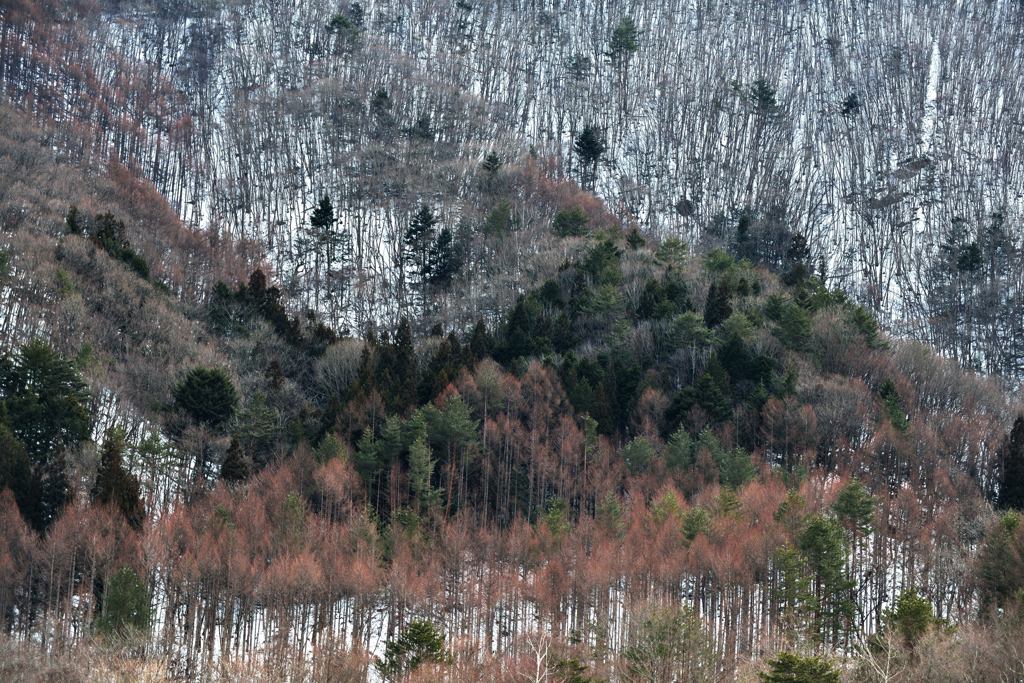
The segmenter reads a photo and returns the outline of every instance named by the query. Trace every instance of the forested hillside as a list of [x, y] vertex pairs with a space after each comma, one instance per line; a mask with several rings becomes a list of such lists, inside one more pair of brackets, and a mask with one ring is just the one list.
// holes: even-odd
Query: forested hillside
[[1015, 389], [1023, 367], [1019, 125], [1020, 4], [874, 2], [853, 8], [822, 2], [414, 2], [0, 0], [0, 588], [0, 681], [524, 681], [559, 683], [709, 681], [1019, 681], [1024, 674], [1024, 419]]
[[[901, 333], [933, 344], [965, 365], [1017, 377], [1021, 372], [1020, 296], [1020, 159], [1013, 154], [1020, 124], [1020, 4], [1006, 0], [982, 3], [877, 2], [857, 7], [827, 2], [474, 3], [461, 0], [332, 3], [270, 0], [199, 2], [6, 2], [0, 53], [0, 83], [9, 97], [68, 132], [86, 127], [90, 134], [70, 145], [74, 154], [112, 156], [149, 176], [187, 224], [262, 244], [289, 291], [357, 329], [374, 317], [396, 322], [411, 298], [402, 273], [401, 236], [408, 219], [426, 201], [469, 253], [461, 274], [472, 297], [457, 300], [446, 315], [478, 317], [507, 286], [478, 226], [530, 226], [550, 215], [516, 188], [492, 183], [482, 195], [480, 162], [491, 152], [499, 164], [537, 154], [554, 177], [572, 178], [595, 188], [617, 218], [654, 235], [720, 246], [773, 267], [779, 265], [794, 234], [807, 240], [815, 270]], [[325, 193], [335, 202], [337, 229], [325, 236], [306, 220]], [[530, 235], [517, 251], [542, 249]]]

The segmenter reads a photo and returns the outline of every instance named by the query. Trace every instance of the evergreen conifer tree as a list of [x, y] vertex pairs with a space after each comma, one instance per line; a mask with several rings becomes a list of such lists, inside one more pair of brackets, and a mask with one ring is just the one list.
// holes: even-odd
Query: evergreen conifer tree
[[998, 507], [1024, 511], [1024, 415], [1016, 417], [1011, 431], [999, 449], [998, 457], [1000, 468], [998, 503]]
[[103, 591], [102, 607], [96, 621], [96, 625], [100, 631], [110, 636], [124, 637], [136, 633], [144, 631], [149, 628], [151, 615], [149, 590], [146, 585], [132, 569], [124, 567], [114, 575]]
[[376, 662], [377, 671], [385, 681], [392, 682], [404, 680], [407, 675], [426, 663], [444, 663], [451, 657], [444, 649], [445, 639], [443, 634], [430, 622], [422, 620], [414, 620], [394, 639], [386, 642], [384, 656]]
[[431, 450], [424, 435], [420, 434], [410, 446], [408, 454], [409, 462], [409, 478], [410, 490], [419, 507], [421, 512], [429, 509], [433, 504], [436, 498], [436, 492], [431, 484], [435, 463]]
[[623, 68], [637, 51], [638, 47], [639, 31], [633, 19], [627, 16], [622, 18], [612, 34], [609, 44], [608, 56], [617, 68]]
[[481, 168], [485, 174], [485, 178], [484, 182], [486, 190], [492, 190], [495, 185], [495, 181], [500, 171], [504, 165], [504, 161], [497, 153], [492, 151], [486, 155], [481, 164]]
[[473, 361], [479, 361], [490, 355], [494, 345], [494, 341], [483, 320], [478, 320], [472, 331], [469, 342], [469, 354]]
[[[88, 408], [89, 397], [84, 384], [73, 364], [61, 356], [43, 341], [32, 341], [23, 346], [17, 355], [0, 357], [0, 413], [10, 434], [22, 447], [30, 465], [31, 475], [28, 492], [21, 497], [28, 507], [22, 509], [22, 514], [37, 531], [45, 531], [57, 517], [71, 495], [65, 468], [65, 452], [89, 438], [92, 427], [92, 417]], [[8, 455], [12, 476], [19, 477], [24, 464], [16, 451]]]
[[419, 286], [423, 295], [423, 288], [429, 281], [431, 273], [431, 249], [435, 242], [435, 228], [438, 222], [429, 206], [423, 205], [420, 209], [412, 218], [403, 236], [403, 260], [409, 267], [415, 284]]
[[870, 534], [873, 528], [875, 505], [875, 499], [861, 482], [854, 479], [841, 489], [832, 508], [842, 525], [856, 538]]
[[819, 657], [811, 656], [805, 657], [789, 652], [782, 652], [768, 662], [768, 670], [758, 674], [763, 683], [840, 683], [840, 672], [828, 661]]
[[101, 452], [97, 476], [91, 494], [92, 502], [112, 505], [118, 508], [133, 528], [140, 529], [145, 518], [145, 512], [141, 497], [141, 491], [138, 479], [126, 470], [123, 463], [125, 447], [125, 436], [123, 430], [111, 427], [107, 432]]
[[981, 612], [984, 613], [994, 608], [1001, 609], [1013, 602], [1024, 588], [1024, 532], [1021, 515], [1017, 511], [1011, 510], [1003, 515], [987, 535], [979, 553], [976, 571], [976, 579], [979, 587]]
[[32, 473], [32, 465], [24, 446], [14, 435], [6, 424], [0, 418], [0, 490], [10, 489], [21, 513], [26, 519], [30, 519], [32, 510], [37, 503], [34, 493]]
[[709, 361], [705, 370], [695, 386], [697, 402], [708, 414], [714, 421], [724, 421], [732, 415], [732, 403], [729, 377], [716, 356], [713, 356]]
[[418, 367], [413, 340], [411, 326], [407, 318], [401, 319], [393, 341], [387, 343], [378, 368], [380, 376], [379, 385], [388, 408], [394, 412], [403, 413], [416, 404], [418, 383]]
[[925, 598], [918, 595], [913, 589], [902, 591], [897, 601], [895, 609], [886, 614], [886, 626], [895, 630], [901, 637], [903, 641], [908, 647], [913, 648], [917, 643], [938, 621], [935, 616], [930, 602]]
[[238, 402], [238, 394], [228, 375], [222, 369], [214, 368], [196, 367], [189, 371], [174, 389], [174, 396], [176, 403], [197, 421], [216, 427], [221, 425], [234, 415]]
[[427, 264], [427, 270], [425, 274], [426, 282], [434, 286], [447, 287], [458, 273], [461, 267], [461, 257], [458, 246], [451, 230], [446, 225], [438, 232], [437, 237], [429, 249]]
[[587, 125], [576, 138], [574, 142], [574, 150], [583, 165], [583, 171], [581, 181], [582, 186], [586, 189], [593, 189], [596, 180], [598, 164], [606, 151], [607, 146], [599, 129], [592, 125]]
[[729, 287], [725, 283], [712, 282], [709, 289], [705, 306], [704, 319], [705, 325], [709, 328], [714, 328], [726, 320], [732, 313], [732, 308], [730, 304], [731, 292]]
[[806, 522], [798, 540], [799, 549], [813, 574], [814, 590], [817, 600], [814, 611], [814, 630], [820, 642], [834, 644], [839, 641], [853, 616], [854, 606], [850, 596], [850, 590], [854, 585], [847, 573], [847, 551], [842, 528], [834, 518], [821, 515], [813, 515]]
[[238, 438], [232, 437], [230, 444], [220, 470], [220, 478], [229, 485], [241, 483], [248, 479], [251, 473], [250, 466], [242, 451]]

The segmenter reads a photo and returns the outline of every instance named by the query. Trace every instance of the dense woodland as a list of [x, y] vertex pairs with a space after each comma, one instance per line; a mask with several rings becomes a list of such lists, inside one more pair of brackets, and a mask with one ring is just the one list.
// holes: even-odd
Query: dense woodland
[[887, 2], [836, 10], [831, 3], [560, 3], [221, 1], [181, 3], [0, 1], [0, 467], [0, 679], [20, 681], [488, 681], [668, 683], [672, 681], [1020, 681], [1024, 675], [1024, 421], [1015, 387], [1021, 372], [1020, 162], [1009, 143], [1018, 124], [1020, 5]]

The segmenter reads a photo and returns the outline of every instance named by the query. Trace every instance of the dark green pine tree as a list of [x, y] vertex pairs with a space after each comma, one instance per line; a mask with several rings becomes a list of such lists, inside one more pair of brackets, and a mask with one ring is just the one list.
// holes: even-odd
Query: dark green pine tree
[[726, 320], [732, 313], [732, 309], [730, 303], [731, 293], [729, 288], [725, 283], [712, 282], [709, 289], [705, 306], [704, 317], [705, 325], [709, 328], [714, 328]]
[[[324, 195], [314, 209], [310, 219], [310, 223], [317, 235], [321, 236], [329, 232], [336, 221], [333, 206], [328, 196]], [[326, 241], [326, 237], [321, 237], [321, 241]]]
[[385, 643], [384, 657], [377, 660], [376, 667], [382, 678], [387, 682], [405, 680], [408, 675], [422, 665], [428, 663], [443, 663], [450, 658], [445, 649], [445, 637], [430, 621], [414, 620], [408, 624], [398, 637]]
[[[43, 341], [28, 342], [14, 357], [0, 357], [0, 412], [9, 432], [22, 446], [30, 464], [31, 474], [28, 493], [22, 497], [28, 506], [22, 509], [23, 516], [37, 531], [44, 532], [57, 517], [70, 497], [70, 491], [65, 469], [65, 453], [89, 438], [92, 427], [92, 417], [88, 408], [89, 396], [85, 386], [73, 364], [64, 358]], [[24, 461], [15, 454], [11, 459], [12, 476], [18, 479], [23, 473]]]
[[776, 91], [774, 87], [764, 78], [757, 78], [751, 86], [748, 93], [748, 98], [753, 106], [756, 113], [763, 116], [772, 116], [778, 113], [778, 107]]
[[415, 406], [417, 401], [418, 373], [417, 362], [410, 323], [407, 318], [402, 318], [392, 341], [384, 341], [380, 361], [377, 365], [378, 385], [381, 389], [384, 400], [390, 412], [403, 413]]
[[231, 441], [224, 460], [221, 466], [220, 477], [224, 482], [230, 486], [241, 483], [248, 479], [251, 473], [251, 469], [248, 461], [242, 451], [241, 445], [236, 437], [232, 437]]
[[426, 142], [433, 141], [435, 136], [432, 126], [431, 116], [428, 114], [422, 114], [416, 118], [415, 124], [406, 129], [407, 134], [415, 141]]
[[96, 620], [96, 626], [103, 633], [109, 636], [125, 638], [145, 631], [149, 628], [151, 616], [151, 603], [148, 587], [131, 568], [125, 567], [115, 574], [101, 594], [101, 608]]
[[6, 424], [0, 418], [0, 490], [10, 489], [23, 516], [29, 518], [29, 512], [37, 502], [34, 495], [32, 472], [32, 465], [23, 444], [17, 439]]
[[549, 337], [549, 330], [542, 306], [534, 296], [524, 296], [519, 299], [507, 319], [505, 326], [502, 342], [496, 352], [496, 359], [502, 362], [508, 362], [516, 358], [536, 356], [551, 350], [551, 341]]
[[828, 661], [819, 657], [812, 656], [806, 657], [788, 652], [782, 652], [768, 662], [768, 671], [757, 674], [764, 683], [840, 683], [840, 672]]
[[841, 489], [832, 507], [840, 523], [855, 539], [869, 535], [873, 529], [876, 500], [859, 480], [853, 479]]
[[895, 609], [886, 613], [885, 618], [886, 627], [890, 628], [900, 635], [905, 645], [913, 649], [921, 638], [934, 626], [941, 622], [936, 618], [931, 604], [926, 598], [919, 596], [912, 588], [902, 592], [897, 601]]
[[552, 230], [555, 235], [559, 237], [577, 237], [585, 235], [587, 232], [588, 215], [578, 206], [574, 206], [569, 208], [561, 210], [555, 215], [552, 225]]
[[583, 168], [581, 175], [581, 185], [586, 189], [593, 189], [596, 180], [598, 164], [607, 150], [607, 146], [599, 129], [592, 125], [587, 125], [577, 137], [574, 142], [574, 151], [579, 158]]
[[614, 30], [609, 42], [609, 50], [607, 54], [616, 68], [624, 68], [638, 49], [639, 31], [633, 19], [627, 16], [622, 18]]
[[69, 210], [66, 216], [65, 221], [68, 233], [80, 235], [84, 232], [83, 218], [81, 216], [77, 206], [72, 205]]
[[107, 431], [100, 457], [96, 480], [91, 493], [91, 498], [94, 503], [116, 506], [131, 526], [137, 530], [141, 528], [145, 518], [145, 512], [141, 497], [140, 485], [137, 478], [124, 469], [123, 458], [125, 447], [125, 435], [121, 429], [112, 428]]
[[708, 414], [712, 420], [719, 422], [727, 420], [732, 414], [732, 408], [731, 391], [729, 377], [720, 362], [717, 356], [712, 356], [704, 372], [696, 384], [696, 401]]
[[430, 248], [428, 255], [428, 271], [425, 279], [430, 285], [445, 288], [449, 286], [460, 270], [462, 260], [460, 250], [451, 230], [446, 226], [439, 231], [436, 239]]
[[412, 218], [403, 236], [403, 262], [409, 267], [414, 284], [420, 287], [422, 296], [425, 285], [429, 282], [431, 271], [431, 251], [435, 238], [435, 228], [438, 222], [429, 206], [424, 205]]
[[879, 389], [879, 393], [887, 412], [894, 427], [901, 432], [906, 432], [909, 427], [909, 417], [895, 383], [891, 379], [887, 378], [882, 384]]
[[312, 243], [314, 248], [314, 261], [316, 276], [317, 294], [323, 286], [329, 296], [343, 289], [346, 283], [346, 265], [351, 255], [351, 246], [348, 234], [341, 230], [330, 199], [325, 195], [314, 210], [310, 219]]
[[366, 429], [362, 434], [356, 446], [353, 464], [357, 472], [361, 476], [371, 495], [371, 500], [376, 500], [374, 489], [379, 490], [378, 484], [385, 467], [381, 454], [380, 446], [374, 436], [372, 429]]
[[622, 18], [610, 37], [609, 49], [606, 55], [610, 60], [616, 75], [617, 105], [617, 113], [624, 116], [627, 111], [627, 90], [629, 65], [639, 46], [639, 31], [633, 19], [627, 16]]
[[862, 104], [859, 95], [855, 92], [851, 92], [843, 101], [840, 106], [840, 112], [842, 116], [849, 118], [855, 117], [860, 111]]
[[238, 404], [238, 394], [228, 375], [222, 369], [214, 368], [197, 367], [192, 369], [174, 389], [174, 397], [177, 405], [186, 411], [195, 420], [217, 428], [233, 416]]
[[393, 104], [387, 89], [381, 88], [373, 93], [370, 102], [370, 111], [372, 119], [375, 125], [371, 133], [372, 138], [380, 140], [384, 139], [391, 140], [396, 132], [396, 122], [393, 110]]
[[838, 521], [831, 517], [813, 514], [807, 521], [798, 539], [798, 547], [812, 573], [814, 592], [817, 600], [814, 606], [813, 627], [819, 643], [837, 645], [848, 630], [854, 614], [854, 605], [850, 595], [854, 584], [847, 572], [847, 550], [843, 530]]
[[350, 390], [350, 396], [365, 400], [375, 392], [380, 393], [379, 382], [381, 373], [378, 365], [382, 359], [382, 348], [374, 326], [370, 324], [365, 335], [365, 343], [361, 352], [359, 364], [355, 379]]
[[735, 231], [735, 235], [734, 254], [737, 259], [747, 259], [753, 262], [758, 261], [758, 249], [754, 236], [751, 232], [754, 217], [749, 209], [744, 209], [739, 215]]
[[346, 11], [336, 13], [327, 24], [327, 32], [335, 37], [333, 50], [336, 55], [349, 54], [358, 50], [361, 43], [360, 39], [365, 21], [364, 11], [357, 1], [351, 4]]
[[311, 235], [311, 245], [313, 250], [315, 279], [318, 289], [321, 281], [322, 264], [328, 271], [332, 266], [334, 255], [334, 241], [333, 229], [335, 222], [335, 218], [333, 206], [328, 196], [324, 195], [310, 217]]
[[626, 242], [630, 249], [636, 250], [645, 245], [646, 241], [636, 228], [634, 228], [627, 234]]
[[451, 383], [455, 381], [459, 372], [463, 367], [465, 359], [464, 351], [455, 333], [450, 333], [440, 344], [429, 364], [424, 370], [419, 389], [419, 395], [420, 403], [427, 403], [436, 397]]
[[478, 320], [473, 329], [468, 344], [469, 355], [473, 362], [478, 362], [491, 354], [494, 346], [494, 340], [483, 320]]
[[804, 281], [811, 273], [810, 268], [811, 256], [810, 249], [806, 237], [801, 233], [796, 233], [791, 236], [789, 245], [785, 257], [783, 280], [787, 285], [795, 285]]
[[1020, 415], [1015, 420], [1011, 431], [1001, 446], [998, 456], [1000, 466], [999, 489], [997, 501], [998, 508], [1024, 510], [1024, 415]]
[[787, 302], [779, 308], [778, 324], [776, 335], [784, 345], [795, 350], [807, 350], [812, 337], [811, 317], [803, 307], [791, 302]]
[[481, 168], [485, 174], [485, 187], [489, 190], [493, 189], [497, 177], [500, 171], [504, 167], [504, 162], [498, 154], [492, 151], [486, 155], [484, 159], [481, 163]]
[[1024, 588], [1024, 532], [1021, 528], [1022, 521], [1020, 513], [1011, 510], [1005, 513], [988, 533], [979, 551], [975, 571], [975, 579], [977, 583], [982, 615], [994, 609], [1001, 609], [1013, 602]]

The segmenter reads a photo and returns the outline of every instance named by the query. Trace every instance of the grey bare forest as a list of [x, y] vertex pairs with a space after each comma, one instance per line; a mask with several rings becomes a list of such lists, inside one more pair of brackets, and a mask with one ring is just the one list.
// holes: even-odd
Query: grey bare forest
[[1024, 332], [1024, 5], [1016, 1], [824, 0], [0, 0], [0, 681], [708, 683], [1017, 682], [1024, 680]]

